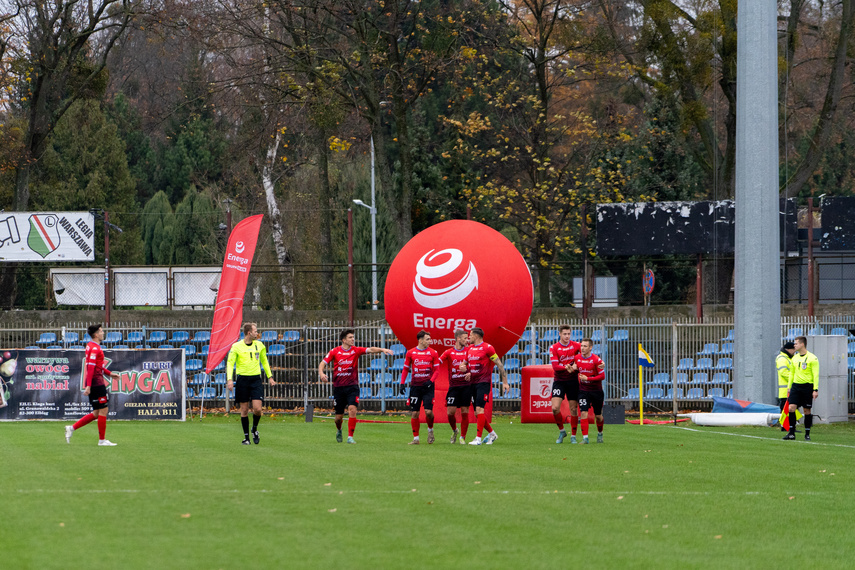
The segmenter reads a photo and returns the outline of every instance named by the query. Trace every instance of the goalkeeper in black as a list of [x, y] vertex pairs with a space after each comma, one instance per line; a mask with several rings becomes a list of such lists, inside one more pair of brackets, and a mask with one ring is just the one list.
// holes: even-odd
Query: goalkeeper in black
[[794, 345], [796, 352], [792, 358], [792, 370], [789, 383], [789, 433], [782, 439], [789, 440], [795, 439], [796, 413], [798, 407], [802, 407], [804, 414], [805, 440], [810, 442], [810, 433], [812, 425], [812, 409], [813, 401], [818, 395], [819, 363], [817, 357], [806, 350], [806, 338], [801, 336], [795, 338]]
[[251, 445], [248, 412], [251, 401], [253, 414], [252, 441], [259, 445], [260, 439], [257, 427], [262, 414], [263, 392], [261, 369], [263, 367], [271, 386], [276, 385], [268, 362], [264, 344], [258, 340], [257, 324], [246, 322], [243, 326], [244, 338], [233, 344], [227, 358], [227, 388], [230, 392], [233, 386], [233, 373], [237, 372], [235, 392], [235, 401], [240, 407], [242, 429], [244, 433], [243, 445]]

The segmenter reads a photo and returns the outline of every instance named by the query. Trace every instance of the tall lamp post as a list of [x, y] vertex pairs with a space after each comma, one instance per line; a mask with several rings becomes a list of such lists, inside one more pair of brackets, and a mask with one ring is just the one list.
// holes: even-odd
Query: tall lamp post
[[371, 172], [371, 206], [367, 205], [362, 200], [356, 199], [352, 201], [356, 204], [368, 208], [371, 215], [371, 230], [372, 252], [372, 310], [378, 310], [376, 256], [376, 219], [375, 192], [375, 157], [373, 139], [372, 135], [370, 142]]
[[112, 302], [111, 295], [111, 290], [109, 280], [110, 272], [109, 255], [109, 229], [114, 229], [119, 233], [124, 233], [121, 228], [109, 222], [109, 213], [101, 209], [92, 209], [90, 211], [96, 219], [102, 219], [104, 224], [104, 235], [105, 243], [104, 247], [105, 263], [104, 283], [105, 285], [105, 324], [109, 326], [111, 318], [111, 306]]

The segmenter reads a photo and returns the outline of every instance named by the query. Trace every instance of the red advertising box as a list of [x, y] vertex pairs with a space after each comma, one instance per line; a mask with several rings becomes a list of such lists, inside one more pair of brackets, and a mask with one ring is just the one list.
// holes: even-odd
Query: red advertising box
[[[522, 367], [521, 412], [521, 423], [554, 423], [551, 405], [551, 391], [553, 379], [553, 370], [551, 365], [536, 365]], [[565, 398], [561, 406], [562, 414], [565, 419], [570, 415], [569, 406]]]

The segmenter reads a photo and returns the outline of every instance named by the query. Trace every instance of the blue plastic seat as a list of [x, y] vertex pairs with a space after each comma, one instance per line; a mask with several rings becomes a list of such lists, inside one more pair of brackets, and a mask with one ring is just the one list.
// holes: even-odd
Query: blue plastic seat
[[520, 360], [517, 358], [510, 358], [505, 360], [504, 365], [505, 370], [510, 371], [515, 371], [520, 369]]
[[158, 350], [159, 349], [170, 349], [175, 348], [171, 345], [167, 344], [157, 345]]
[[196, 349], [195, 345], [189, 344], [185, 345], [183, 345], [179, 347], [179, 348], [184, 350], [185, 354], [185, 356], [192, 356], [196, 354]]
[[678, 365], [676, 370], [690, 370], [694, 369], [694, 359], [690, 358], [681, 358]]
[[193, 399], [195, 394], [194, 395], [194, 391], [191, 388], [187, 387], [185, 393], [185, 397], [188, 399]]
[[385, 369], [386, 359], [384, 358], [376, 358], [371, 360], [368, 370], [376, 372], [379, 372]]
[[697, 355], [701, 356], [712, 355], [718, 354], [719, 350], [718, 343], [707, 343], [701, 351], [697, 352]]
[[61, 350], [63, 347], [60, 345], [51, 345], [46, 347], [45, 348], [45, 349], [50, 350]]
[[613, 342], [620, 341], [624, 341], [629, 339], [628, 329], [618, 329], [613, 332], [613, 336], [607, 340]]
[[360, 372], [358, 375], [358, 383], [361, 384], [367, 384], [371, 382], [371, 377], [370, 373], [366, 372]]
[[855, 369], [855, 357], [847, 357], [847, 368], [850, 369]]
[[300, 332], [293, 330], [291, 331], [284, 331], [282, 341], [285, 342], [298, 342], [300, 339]]
[[803, 329], [799, 328], [790, 328], [785, 338], [789, 341], [793, 341], [797, 336], [803, 336]]
[[521, 383], [521, 374], [517, 373], [508, 373], [507, 376], [509, 385], [514, 386], [519, 386]]
[[691, 388], [688, 392], [686, 398], [690, 400], [704, 399], [704, 392], [703, 388]]
[[708, 390], [708, 398], [719, 397], [724, 397], [724, 392], [723, 388], [721, 388], [715, 387], [717, 388], [712, 388]]
[[127, 345], [121, 344], [123, 345], [116, 345], [110, 348], [115, 349], [129, 349], [129, 346]]
[[268, 343], [278, 340], [278, 335], [276, 331], [263, 331], [260, 338], [261, 342]]
[[394, 359], [390, 368], [391, 370], [399, 372], [403, 370], [405, 358], [397, 358], [395, 359]]
[[151, 344], [164, 343], [167, 338], [165, 331], [151, 331], [147, 340], [148, 343]]
[[186, 343], [189, 342], [190, 338], [189, 332], [185, 331], [173, 331], [171, 338], [171, 342], [174, 344]]
[[639, 397], [639, 389], [637, 388], [633, 388], [628, 390], [627, 394], [622, 399], [637, 400]]
[[505, 357], [516, 355], [520, 352], [518, 347], [515, 343], [505, 354]]
[[721, 341], [727, 341], [731, 342], [735, 340], [734, 335], [734, 330], [730, 329], [727, 336], [722, 338], [721, 337]]
[[597, 344], [592, 347], [592, 353], [602, 357], [607, 353], [607, 345]]
[[[42, 347], [32, 345], [30, 346], [26, 346], [25, 349], [30, 350], [36, 349], [40, 349]], [[86, 347], [80, 347], [82, 349]]]
[[838, 328], [833, 328], [830, 333], [832, 335], [849, 336], [848, 330], [846, 328], [840, 327], [836, 327]]
[[208, 380], [208, 375], [202, 371], [201, 373], [195, 374], [189, 382], [190, 384], [199, 385], [205, 385]]
[[202, 345], [199, 355], [203, 357], [207, 357], [209, 353], [209, 345]]
[[267, 350], [267, 354], [271, 356], [277, 356], [284, 355], [286, 351], [284, 344], [274, 344], [269, 346]]
[[652, 383], [660, 385], [666, 385], [670, 384], [670, 375], [667, 373], [656, 373], [654, 375]]
[[693, 384], [706, 384], [708, 381], [708, 373], [704, 372], [701, 372], [693, 374], [692, 381]]
[[733, 353], [733, 343], [731, 342], [726, 342], [721, 344], [721, 351], [718, 353], [721, 355], [732, 355]]
[[197, 371], [203, 369], [202, 360], [200, 359], [188, 359], [185, 364], [185, 369], [188, 371]]
[[63, 344], [68, 345], [68, 344], [77, 343], [79, 340], [79, 333], [71, 331], [66, 331], [63, 337]]
[[[665, 397], [665, 398], [670, 400], [675, 398], [674, 397], [674, 393], [673, 389], [669, 389]], [[678, 388], [676, 392], [676, 399], [683, 399], [683, 392], [682, 388]]]
[[695, 370], [705, 370], [713, 368], [713, 364], [712, 359], [707, 357], [697, 359], [697, 365], [695, 366]]
[[557, 342], [560, 338], [559, 332], [556, 330], [548, 330], [541, 339], [546, 342], [553, 343]]
[[390, 348], [393, 357], [403, 357], [406, 353], [406, 348], [403, 344], [397, 343], [398, 344], [393, 344]]
[[719, 372], [714, 374], [712, 378], [711, 383], [724, 385], [730, 383], [730, 378], [729, 373]]
[[216, 388], [208, 386], [210, 387], [203, 388], [198, 391], [197, 397], [211, 400], [217, 398], [217, 392]]
[[526, 366], [542, 365], [543, 361], [539, 358], [528, 358], [526, 362]]
[[[104, 340], [104, 343], [109, 344], [114, 344], [122, 342], [122, 336], [121, 332], [117, 331], [111, 331], [106, 333]], [[87, 342], [92, 339], [89, 338], [85, 340]]]
[[359, 387], [360, 393], [359, 397], [363, 400], [370, 399], [371, 399], [371, 390], [370, 386], [366, 385], [364, 385]]
[[659, 388], [649, 388], [646, 398], [649, 399], [660, 399], [664, 398], [664, 393], [663, 389]]
[[132, 331], [127, 334], [126, 341], [129, 343], [142, 343], [144, 340], [144, 335], [142, 331]]
[[723, 357], [718, 359], [715, 369], [718, 370], [728, 370], [732, 369], [733, 363], [733, 359], [729, 357]]
[[227, 377], [226, 373], [222, 372], [224, 373], [218, 373], [214, 376], [214, 380], [213, 383], [217, 385], [223, 385], [227, 383]]
[[39, 338], [36, 342], [36, 344], [42, 345], [42, 344], [46, 345], [50, 345], [55, 343], [57, 339], [56, 334], [51, 332], [44, 332], [46, 333], [41, 333]]
[[521, 342], [536, 342], [538, 339], [538, 334], [536, 330], [528, 329], [523, 332], [523, 333], [520, 339]]
[[[228, 393], [228, 397], [230, 400], [234, 400], [235, 394], [235, 390], [233, 387]], [[220, 391], [220, 398], [226, 399], [226, 393], [227, 391], [225, 387], [222, 387]]]
[[602, 339], [602, 332], [599, 328], [592, 333], [591, 337], [590, 337], [592, 341], [596, 342], [600, 342]]
[[519, 355], [530, 356], [533, 354], [539, 354], [539, 347], [535, 344], [529, 344], [519, 351]]
[[825, 334], [823, 328], [820, 326], [815, 326], [808, 331], [807, 335], [810, 336], [816, 336], [823, 335]]
[[216, 371], [225, 370], [226, 360], [227, 359], [222, 359], [212, 370], [212, 371]]
[[584, 332], [581, 330], [571, 330], [571, 340], [575, 341], [576, 342], [580, 342], [584, 337]]
[[197, 343], [210, 342], [210, 331], [197, 331], [193, 337], [192, 342]]
[[847, 346], [847, 350], [848, 354], [855, 354], [855, 342], [849, 342]]
[[686, 373], [676, 373], [675, 375], [675, 379], [678, 384], [687, 384], [688, 382], [688, 374]]

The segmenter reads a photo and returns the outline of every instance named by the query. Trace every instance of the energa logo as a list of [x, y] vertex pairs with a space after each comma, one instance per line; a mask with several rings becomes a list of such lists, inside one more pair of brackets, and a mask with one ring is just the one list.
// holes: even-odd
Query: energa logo
[[432, 249], [422, 256], [419, 260], [416, 267], [416, 274], [412, 289], [414, 298], [422, 307], [430, 309], [440, 309], [449, 307], [458, 303], [463, 300], [478, 288], [478, 274], [474, 264], [470, 261], [468, 265], [464, 265], [464, 256], [460, 250], [451, 248], [438, 251]]

